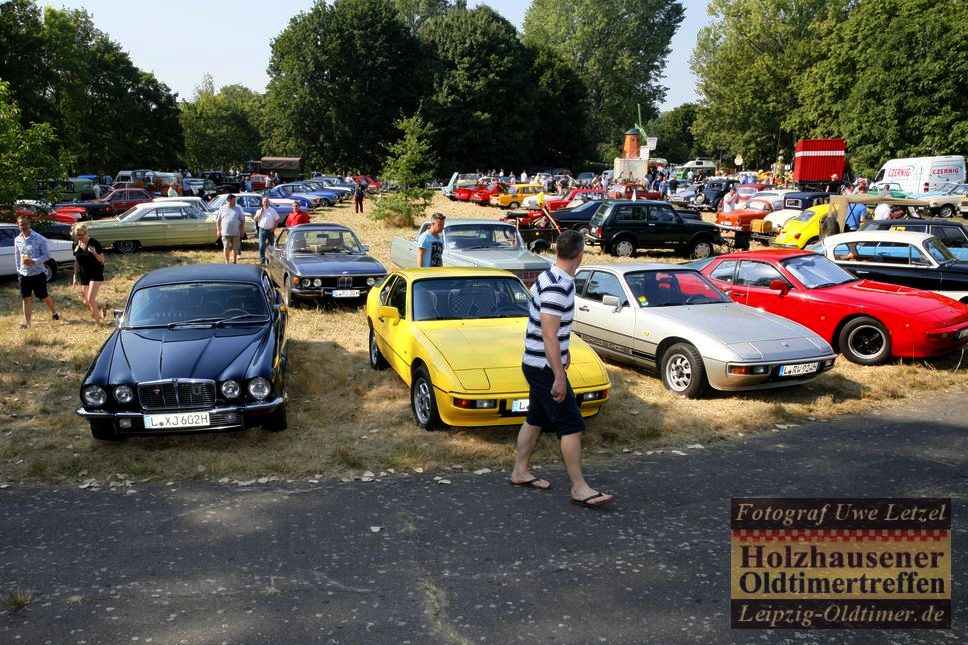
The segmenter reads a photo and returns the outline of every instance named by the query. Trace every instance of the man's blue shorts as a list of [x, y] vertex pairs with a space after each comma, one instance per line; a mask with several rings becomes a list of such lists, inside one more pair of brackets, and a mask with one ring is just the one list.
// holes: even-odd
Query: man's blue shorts
[[554, 374], [550, 367], [538, 368], [522, 364], [522, 369], [530, 387], [528, 412], [526, 418], [528, 424], [546, 429], [553, 429], [559, 437], [584, 431], [586, 427], [570, 383], [567, 384], [567, 392], [565, 400], [560, 403], [555, 402], [551, 394], [551, 389], [554, 383]]

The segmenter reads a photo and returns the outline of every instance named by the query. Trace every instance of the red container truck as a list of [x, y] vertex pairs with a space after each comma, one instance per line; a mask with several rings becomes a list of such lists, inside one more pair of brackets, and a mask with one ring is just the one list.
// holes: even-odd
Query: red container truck
[[794, 165], [794, 180], [798, 188], [802, 191], [825, 191], [831, 183], [832, 176], [836, 175], [837, 183], [844, 179], [846, 147], [846, 141], [842, 138], [830, 139], [804, 139], [797, 142], [795, 146]]

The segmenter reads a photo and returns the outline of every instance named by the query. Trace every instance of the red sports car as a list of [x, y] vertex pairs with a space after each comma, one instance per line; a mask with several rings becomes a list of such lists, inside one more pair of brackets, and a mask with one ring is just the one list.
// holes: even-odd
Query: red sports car
[[581, 195], [588, 195], [589, 197], [600, 198], [604, 198], [604, 193], [601, 189], [581, 188], [577, 188], [570, 191], [561, 199], [545, 199], [544, 206], [551, 212], [567, 207], [569, 203]]
[[500, 182], [492, 182], [484, 186], [470, 191], [469, 201], [477, 204], [481, 206], [489, 206], [491, 196], [499, 195], [506, 192], [508, 184]]
[[891, 357], [926, 358], [947, 353], [968, 345], [968, 306], [939, 294], [902, 286], [858, 279], [825, 257], [809, 252], [790, 249], [769, 249], [728, 254], [692, 263], [737, 302], [788, 318], [809, 328], [824, 338], [849, 361], [865, 365], [876, 365], [887, 361]]

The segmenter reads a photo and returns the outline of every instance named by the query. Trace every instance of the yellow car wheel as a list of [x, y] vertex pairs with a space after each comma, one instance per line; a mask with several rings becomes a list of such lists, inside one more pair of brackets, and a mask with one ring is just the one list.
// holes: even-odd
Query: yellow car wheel
[[414, 416], [418, 425], [428, 431], [440, 431], [446, 427], [439, 415], [432, 382], [426, 367], [420, 365], [414, 372], [411, 388], [411, 405]]

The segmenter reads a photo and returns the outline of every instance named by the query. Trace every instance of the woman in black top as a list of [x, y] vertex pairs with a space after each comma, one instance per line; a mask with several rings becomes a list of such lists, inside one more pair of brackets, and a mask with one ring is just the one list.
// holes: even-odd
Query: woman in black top
[[95, 327], [101, 327], [101, 315], [96, 299], [100, 286], [103, 281], [105, 256], [101, 244], [95, 239], [88, 237], [87, 224], [77, 223], [74, 228], [76, 243], [73, 250], [74, 258], [74, 271], [73, 286], [82, 285], [82, 297], [84, 304], [93, 314]]

